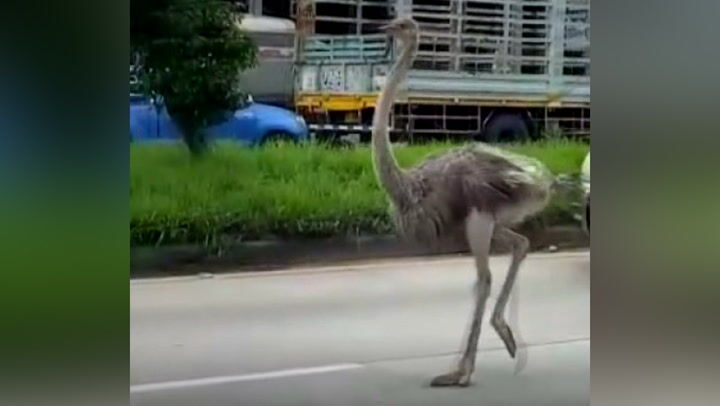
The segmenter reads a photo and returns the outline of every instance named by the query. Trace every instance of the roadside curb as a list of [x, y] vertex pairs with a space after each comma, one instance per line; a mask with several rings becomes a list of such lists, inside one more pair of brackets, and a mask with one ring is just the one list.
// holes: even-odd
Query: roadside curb
[[[131, 277], [135, 278], [185, 275], [209, 272], [223, 272], [249, 270], [272, 270], [301, 265], [319, 265], [359, 260], [441, 255], [467, 252], [466, 247], [456, 244], [433, 250], [400, 242], [396, 237], [387, 235], [350, 238], [341, 238], [285, 241], [281, 240], [249, 242], [232, 245], [224, 248], [221, 256], [215, 255], [208, 249], [199, 245], [165, 246], [161, 247], [131, 247]], [[584, 248], [589, 247], [589, 238], [578, 225], [552, 226], [541, 230], [518, 230], [531, 240], [531, 251], [548, 251]], [[495, 246], [494, 253], [506, 252], [508, 247], [500, 241]]]

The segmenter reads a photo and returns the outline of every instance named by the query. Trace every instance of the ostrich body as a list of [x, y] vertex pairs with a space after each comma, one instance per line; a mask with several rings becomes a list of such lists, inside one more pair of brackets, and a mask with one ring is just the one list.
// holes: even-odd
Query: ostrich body
[[549, 199], [554, 178], [543, 164], [536, 160], [479, 143], [430, 158], [412, 169], [404, 170], [399, 167], [391, 149], [387, 125], [390, 111], [400, 83], [404, 80], [416, 53], [418, 41], [418, 25], [413, 19], [401, 17], [384, 27], [387, 33], [396, 37], [402, 44], [402, 50], [386, 80], [384, 88], [379, 97], [373, 120], [372, 146], [374, 167], [379, 182], [389, 196], [392, 214], [398, 234], [409, 240], [432, 245], [451, 238], [465, 238], [475, 259], [477, 278], [475, 289], [475, 305], [464, 351], [456, 370], [432, 379], [431, 386], [465, 386], [469, 384], [474, 367], [481, 323], [487, 298], [490, 291], [491, 277], [488, 263], [491, 241], [494, 237], [508, 240], [512, 246], [512, 262], [491, 317], [491, 324], [503, 341], [511, 357], [515, 357], [516, 345], [512, 332], [505, 319], [504, 312], [518, 269], [528, 250], [529, 240], [508, 228], [544, 208]]

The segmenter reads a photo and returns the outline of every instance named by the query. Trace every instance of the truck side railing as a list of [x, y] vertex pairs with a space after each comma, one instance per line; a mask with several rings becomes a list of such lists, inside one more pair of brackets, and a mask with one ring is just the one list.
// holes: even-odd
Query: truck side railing
[[[409, 72], [408, 77], [401, 86], [402, 91], [432, 95], [439, 98], [456, 99], [485, 97], [494, 98], [521, 96], [529, 99], [542, 100], [549, 98], [578, 102], [590, 102], [590, 78], [582, 76], [563, 75], [559, 77], [547, 75], [474, 74], [414, 69]], [[296, 90], [299, 94], [305, 93], [364, 94], [380, 92], [387, 74], [388, 66], [384, 63], [364, 63], [339, 62], [335, 63], [302, 65], [297, 77]]]
[[300, 45], [302, 50], [297, 61], [300, 63], [306, 63], [310, 64], [334, 62], [367, 62], [388, 61], [388, 39], [386, 35], [372, 34], [374, 35], [315, 35], [305, 38]]
[[426, 93], [438, 97], [448, 99], [483, 98], [498, 99], [522, 96], [524, 99], [573, 102], [590, 102], [590, 79], [586, 77], [563, 75], [559, 77], [548, 75], [472, 74], [466, 74], [459, 72], [446, 72], [414, 70], [409, 73], [404, 87], [409, 93], [416, 94]]

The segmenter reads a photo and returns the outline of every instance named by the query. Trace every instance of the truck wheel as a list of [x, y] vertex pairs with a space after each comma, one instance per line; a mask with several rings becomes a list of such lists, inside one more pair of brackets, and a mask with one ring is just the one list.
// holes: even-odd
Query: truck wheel
[[518, 115], [505, 113], [493, 117], [486, 126], [483, 132], [483, 137], [485, 141], [494, 143], [501, 142], [519, 142], [529, 140], [529, 130], [527, 124], [523, 118]]

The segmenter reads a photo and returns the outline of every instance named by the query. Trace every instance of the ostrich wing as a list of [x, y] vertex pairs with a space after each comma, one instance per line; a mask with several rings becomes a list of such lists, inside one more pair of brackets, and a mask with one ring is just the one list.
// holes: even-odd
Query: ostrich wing
[[453, 151], [427, 160], [409, 172], [415, 180], [414, 194], [419, 204], [447, 205], [445, 212], [450, 213], [454, 220], [464, 219], [472, 208], [485, 212], [496, 214], [503, 210], [520, 206], [530, 201], [541, 200], [546, 197], [547, 189], [551, 183], [551, 177], [542, 164], [531, 159], [504, 153], [492, 148], [483, 146], [474, 146]]

